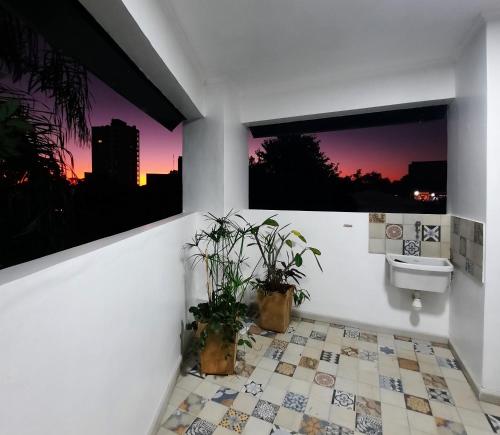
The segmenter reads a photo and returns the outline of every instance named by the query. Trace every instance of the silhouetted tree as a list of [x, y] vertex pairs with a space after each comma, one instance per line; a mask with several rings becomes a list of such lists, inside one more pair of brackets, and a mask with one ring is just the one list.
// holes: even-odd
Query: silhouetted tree
[[6, 9], [0, 6], [0, 135], [0, 246], [0, 268], [63, 249], [71, 245], [68, 234], [72, 221], [72, 189], [65, 176], [73, 170], [73, 156], [65, 149], [65, 140], [71, 135], [84, 144], [89, 139], [88, 116], [91, 107], [85, 68], [59, 51], [49, 46], [42, 38]]
[[266, 139], [262, 144], [262, 148], [256, 152], [256, 158], [250, 160], [250, 200], [254, 208], [263, 208], [316, 210], [329, 209], [329, 204], [331, 200], [333, 181], [339, 177], [338, 164], [333, 162], [320, 150], [320, 142], [314, 135], [298, 134]]

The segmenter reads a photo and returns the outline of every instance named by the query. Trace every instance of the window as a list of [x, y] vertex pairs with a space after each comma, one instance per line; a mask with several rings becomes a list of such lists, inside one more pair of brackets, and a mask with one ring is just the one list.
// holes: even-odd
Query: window
[[250, 207], [259, 209], [378, 212], [446, 213], [447, 138], [446, 107], [438, 107], [392, 111], [267, 126], [252, 127], [249, 142], [250, 172]]
[[[0, 7], [0, 36], [3, 41], [0, 48], [0, 269], [136, 227], [182, 212], [182, 116], [170, 103], [141, 73], [77, 2], [55, 2], [60, 11], [50, 10], [51, 5], [34, 5], [27, 16], [14, 6], [8, 8]], [[78, 32], [54, 33], [54, 28], [72, 28], [78, 28]], [[60, 26], [53, 26], [56, 17], [46, 20], [44, 13], [57, 14]], [[31, 24], [35, 18], [40, 25], [34, 26], [47, 32], [35, 32]], [[81, 43], [82, 35], [98, 44]], [[88, 59], [90, 66], [80, 60]]]

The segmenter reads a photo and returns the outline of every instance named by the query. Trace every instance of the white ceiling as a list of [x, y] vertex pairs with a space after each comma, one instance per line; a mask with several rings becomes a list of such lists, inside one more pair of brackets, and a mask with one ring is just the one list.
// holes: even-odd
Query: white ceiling
[[230, 80], [244, 90], [295, 81], [344, 78], [348, 76], [399, 69], [406, 69], [453, 61], [467, 37], [480, 21], [480, 15], [499, 6], [499, 0], [162, 0], [170, 13], [174, 13], [190, 45], [206, 81]]

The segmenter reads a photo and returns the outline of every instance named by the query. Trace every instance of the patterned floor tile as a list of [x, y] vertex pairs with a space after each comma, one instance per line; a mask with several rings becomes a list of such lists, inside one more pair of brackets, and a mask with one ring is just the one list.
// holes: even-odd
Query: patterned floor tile
[[262, 383], [257, 383], [253, 381], [251, 381], [244, 385], [243, 389], [242, 387], [242, 392], [249, 394], [250, 394], [255, 397], [259, 396], [263, 391], [263, 388]]
[[326, 434], [327, 429], [329, 425], [328, 421], [321, 420], [315, 417], [307, 416], [309, 415], [304, 415], [301, 424], [299, 432], [300, 434], [311, 435], [321, 435]]
[[304, 356], [302, 356], [299, 363], [299, 366], [307, 368], [314, 370], [316, 370], [319, 362], [317, 359], [312, 358]]
[[434, 351], [431, 344], [426, 342], [414, 342], [414, 348], [415, 352], [420, 353], [426, 355], [434, 355]]
[[455, 405], [455, 404], [449, 391], [443, 389], [429, 388], [428, 387], [428, 391], [429, 399], [434, 400], [436, 400], [443, 403], [451, 405]]
[[354, 394], [344, 391], [338, 390], [334, 390], [332, 398], [332, 405], [355, 411], [355, 405], [356, 397]]
[[446, 389], [447, 391], [448, 387], [444, 378], [444, 377], [439, 376], [425, 373], [422, 373], [422, 376], [424, 384], [429, 388]]
[[298, 412], [304, 412], [307, 404], [308, 398], [303, 395], [291, 392], [287, 392], [283, 400], [283, 406], [286, 408], [291, 409]]
[[283, 375], [292, 377], [295, 371], [296, 367], [295, 365], [288, 363], [284, 362], [280, 362], [276, 367], [275, 372]]
[[393, 347], [385, 346], [380, 346], [378, 351], [386, 355], [395, 355], [395, 350]]
[[305, 346], [307, 343], [308, 339], [309, 338], [298, 335], [293, 335], [291, 338], [290, 342], [298, 345]]
[[[400, 414], [393, 416], [384, 406], [397, 408], [413, 421], [414, 429], [439, 435], [464, 435], [469, 426], [461, 420], [464, 409], [455, 407], [450, 390], [452, 379], [460, 380], [466, 386], [466, 380], [447, 345], [398, 335], [380, 334], [338, 324], [293, 320], [286, 334], [278, 334], [263, 330], [246, 318], [245, 324], [255, 335], [257, 341], [253, 349], [240, 348], [237, 352], [236, 375], [224, 377], [207, 376], [200, 386], [192, 388], [189, 379], [200, 382], [196, 355], [189, 354], [184, 365], [191, 376], [179, 377], [178, 391], [185, 391], [173, 395], [169, 416], [164, 422], [160, 433], [203, 434], [238, 432], [284, 435], [311, 434], [325, 435], [382, 434], [381, 420], [382, 416], [390, 434], [396, 435], [393, 428], [398, 427]], [[500, 434], [500, 418], [496, 408], [484, 408], [485, 415], [477, 413], [484, 420], [482, 428]], [[316, 408], [317, 404], [325, 405], [325, 409], [330, 411], [329, 419], [335, 423], [327, 422], [326, 413], [318, 414]], [[288, 424], [283, 415], [292, 416], [293, 423]], [[275, 383], [279, 381], [283, 384], [279, 389]]]
[[373, 343], [377, 343], [377, 335], [375, 334], [370, 333], [366, 332], [361, 332], [359, 336], [359, 340], [362, 341]]
[[269, 346], [266, 351], [265, 350], [264, 356], [271, 359], [279, 361], [282, 357], [284, 352], [284, 350], [275, 348], [270, 346]]
[[439, 435], [468, 435], [463, 425], [457, 422], [451, 421], [438, 417], [435, 418], [437, 429]]
[[356, 402], [355, 409], [357, 413], [379, 417], [381, 417], [382, 412], [381, 409], [381, 405], [380, 401], [375, 400], [366, 398], [358, 395], [356, 398]]
[[298, 432], [292, 431], [288, 431], [288, 430], [277, 425], [273, 425], [272, 429], [269, 435], [298, 435]]
[[349, 338], [355, 339], [359, 339], [360, 335], [360, 331], [358, 328], [354, 328], [346, 327], [344, 330], [344, 337]]
[[500, 417], [489, 414], [485, 414], [488, 421], [489, 422], [494, 433], [500, 433]]
[[452, 358], [446, 358], [438, 356], [436, 356], [436, 359], [440, 367], [450, 368], [454, 369], [459, 370], [458, 364], [456, 360]]
[[358, 355], [359, 359], [369, 361], [377, 361], [378, 359], [378, 353], [364, 349], [360, 349], [358, 352]]
[[249, 415], [238, 411], [230, 407], [218, 425], [222, 427], [233, 431], [237, 433], [242, 433], [243, 430], [249, 418]]
[[320, 360], [324, 361], [331, 362], [332, 358], [333, 358], [334, 353], [330, 351], [324, 351], [324, 349], [321, 353]]
[[255, 366], [248, 364], [244, 361], [237, 361], [237, 362], [235, 366], [235, 373], [240, 376], [245, 377], [247, 378], [251, 376], [251, 375], [255, 369]]
[[341, 350], [341, 354], [344, 355], [352, 357], [358, 357], [358, 349], [350, 346], [342, 346]]
[[222, 387], [215, 393], [211, 400], [218, 403], [222, 404], [228, 407], [232, 406], [233, 403], [237, 396], [239, 392], [230, 388]]
[[330, 388], [333, 388], [335, 383], [335, 378], [333, 375], [321, 372], [317, 372], [315, 375], [314, 379], [314, 383], [318, 385]]
[[271, 342], [270, 347], [277, 349], [279, 349], [283, 351], [286, 350], [287, 346], [288, 346], [288, 342], [276, 338]]
[[164, 428], [169, 430], [178, 434], [184, 434], [188, 428], [195, 419], [194, 416], [180, 410], [176, 410], [162, 425]]
[[195, 416], [197, 416], [202, 409], [205, 405], [208, 400], [201, 396], [192, 392], [177, 408], [182, 411], [186, 412]]
[[313, 330], [310, 335], [310, 338], [313, 339], [321, 341], [325, 341], [326, 339], [326, 333], [321, 332]]
[[416, 361], [404, 358], [398, 358], [398, 363], [400, 368], [413, 371], [420, 371], [420, 368], [418, 362]]
[[252, 413], [252, 417], [253, 416], [270, 423], [273, 423], [277, 413], [280, 407], [270, 402], [262, 400], [259, 400], [257, 404]]
[[403, 391], [403, 386], [401, 380], [397, 378], [381, 375], [379, 377], [379, 383], [380, 387], [385, 389], [402, 393]]
[[356, 413], [356, 431], [364, 434], [375, 435], [382, 435], [382, 422], [380, 418], [372, 415], [367, 415]]
[[199, 418], [196, 418], [186, 431], [186, 435], [212, 435], [216, 429], [216, 425]]
[[415, 396], [404, 394], [405, 400], [406, 408], [410, 410], [418, 412], [423, 414], [432, 415], [432, 412], [428, 400]]

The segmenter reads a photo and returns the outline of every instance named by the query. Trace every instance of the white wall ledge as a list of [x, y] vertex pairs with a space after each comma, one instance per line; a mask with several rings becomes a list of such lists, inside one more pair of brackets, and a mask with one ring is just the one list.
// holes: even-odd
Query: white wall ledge
[[182, 213], [117, 234], [80, 245], [42, 257], [23, 263], [0, 270], [0, 286], [17, 280], [75, 258], [89, 254], [106, 247], [135, 237], [149, 231], [153, 231], [159, 228], [183, 219], [195, 213]]

